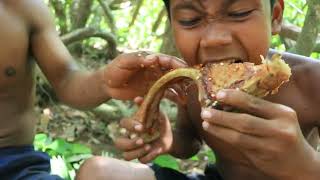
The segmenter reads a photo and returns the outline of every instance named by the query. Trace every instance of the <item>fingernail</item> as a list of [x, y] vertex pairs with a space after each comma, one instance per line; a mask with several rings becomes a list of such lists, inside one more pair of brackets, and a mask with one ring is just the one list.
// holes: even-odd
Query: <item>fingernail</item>
[[216, 95], [217, 99], [224, 99], [226, 96], [226, 92], [223, 91], [219, 91]]
[[162, 148], [159, 148], [157, 151], [158, 155], [159, 154], [162, 152]]
[[147, 151], [149, 151], [151, 147], [150, 145], [147, 145], [143, 148]]
[[209, 127], [209, 123], [205, 121], [203, 121], [202, 125], [204, 130], [207, 130]]
[[142, 125], [138, 124], [140, 125], [135, 125], [134, 128], [135, 130], [140, 131], [142, 130]]
[[203, 111], [202, 109], [201, 115], [203, 119], [207, 119], [212, 118], [212, 115], [210, 111], [206, 109], [204, 109]]
[[136, 142], [137, 145], [142, 145], [143, 144], [143, 140], [142, 139], [138, 139]]

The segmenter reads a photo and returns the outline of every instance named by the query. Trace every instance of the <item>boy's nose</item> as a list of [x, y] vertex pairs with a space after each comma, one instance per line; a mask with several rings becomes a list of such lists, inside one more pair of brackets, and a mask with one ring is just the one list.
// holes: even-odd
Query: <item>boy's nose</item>
[[203, 34], [202, 35], [200, 43], [200, 46], [203, 48], [219, 46], [226, 46], [232, 43], [233, 39], [232, 38], [232, 33], [226, 28], [222, 26], [224, 25], [211, 24], [209, 25], [207, 25], [207, 27]]

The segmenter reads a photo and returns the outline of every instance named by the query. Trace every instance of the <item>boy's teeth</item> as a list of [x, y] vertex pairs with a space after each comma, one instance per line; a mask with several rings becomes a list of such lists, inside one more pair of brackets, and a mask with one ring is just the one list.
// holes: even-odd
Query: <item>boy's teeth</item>
[[216, 62], [217, 63], [219, 63], [222, 64], [220, 63], [225, 64], [223, 63], [227, 64], [235, 63], [237, 60], [235, 59], [227, 59], [225, 60], [224, 60]]

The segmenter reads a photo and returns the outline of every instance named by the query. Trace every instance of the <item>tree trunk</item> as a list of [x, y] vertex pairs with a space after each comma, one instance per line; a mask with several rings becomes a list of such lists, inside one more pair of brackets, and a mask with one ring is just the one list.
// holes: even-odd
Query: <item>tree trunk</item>
[[74, 0], [72, 4], [71, 11], [70, 13], [71, 17], [72, 30], [81, 28], [85, 27], [86, 24], [91, 12], [91, 9], [93, 2], [92, 0]]
[[306, 56], [310, 56], [314, 49], [316, 45], [316, 42], [318, 34], [320, 30], [320, 1], [318, 0], [309, 0], [307, 1], [308, 5], [308, 9], [307, 13], [302, 30], [298, 38], [297, 43], [293, 51], [298, 54]]
[[[77, 29], [85, 27], [87, 23], [87, 21], [90, 15], [93, 2], [92, 0], [74, 0], [71, 7], [70, 12], [71, 27], [71, 31]], [[71, 46], [70, 49], [73, 53], [79, 56], [82, 54], [82, 43], [80, 42]]]
[[107, 23], [110, 28], [111, 32], [115, 35], [116, 35], [116, 31], [118, 31], [116, 29], [114, 17], [112, 14], [110, 7], [109, 9], [109, 4], [107, 3], [103, 0], [98, 0], [99, 3], [105, 15], [105, 18]]

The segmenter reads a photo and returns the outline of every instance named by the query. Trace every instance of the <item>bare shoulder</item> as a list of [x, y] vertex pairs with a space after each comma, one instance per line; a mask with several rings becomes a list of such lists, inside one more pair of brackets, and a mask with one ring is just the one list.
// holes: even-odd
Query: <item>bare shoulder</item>
[[283, 53], [283, 59], [291, 66], [293, 74], [292, 79], [295, 83], [296, 85], [303, 93], [305, 97], [309, 97], [310, 99], [314, 100], [315, 105], [319, 106], [320, 104], [320, 71], [320, 60], [315, 59], [290, 53]]
[[44, 0], [13, 0], [15, 1], [9, 0], [5, 0], [5, 4], [12, 9], [17, 13], [24, 18], [28, 26], [34, 30], [38, 30], [42, 28], [50, 26], [54, 27], [52, 18], [48, 7]]

